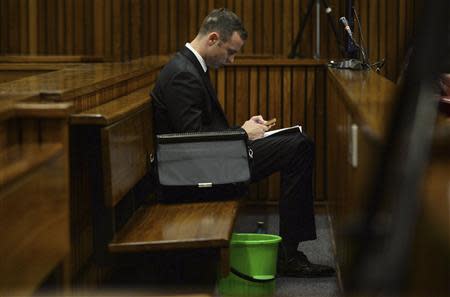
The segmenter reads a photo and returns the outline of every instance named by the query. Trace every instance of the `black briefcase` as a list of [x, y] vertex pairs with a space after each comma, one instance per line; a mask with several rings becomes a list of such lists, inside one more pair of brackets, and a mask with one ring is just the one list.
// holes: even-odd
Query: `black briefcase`
[[250, 180], [250, 161], [253, 154], [247, 145], [247, 137], [245, 132], [241, 130], [229, 130], [217, 132], [203, 132], [156, 135], [156, 167], [159, 183], [159, 187], [157, 195], [160, 201], [165, 202], [194, 201], [219, 200], [239, 197], [246, 194]]

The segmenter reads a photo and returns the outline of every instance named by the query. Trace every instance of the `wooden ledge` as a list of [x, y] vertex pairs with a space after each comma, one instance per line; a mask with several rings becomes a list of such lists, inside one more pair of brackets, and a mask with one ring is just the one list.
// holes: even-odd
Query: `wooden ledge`
[[59, 143], [51, 144], [32, 144], [21, 146], [14, 146], [3, 150], [0, 154], [0, 187], [28, 173], [42, 164], [51, 159], [61, 155], [63, 152], [63, 146]]
[[0, 121], [4, 121], [14, 117], [15, 115], [14, 102], [15, 104], [14, 100], [1, 100], [0, 103]]
[[[19, 71], [24, 73], [23, 77], [19, 78], [20, 79], [28, 76], [41, 74], [53, 71], [60, 70], [69, 66], [76, 65], [78, 64], [58, 63], [0, 63], [0, 71], [4, 74], [12, 71], [19, 72]], [[6, 83], [8, 82], [3, 82]]]
[[71, 124], [82, 125], [99, 125], [104, 126], [109, 125], [141, 109], [151, 102], [149, 93], [150, 89], [146, 87], [133, 92], [127, 95], [120, 97], [105, 104], [96, 107], [78, 114], [71, 115]]
[[25, 102], [28, 100], [32, 101], [36, 101], [40, 99], [39, 96], [35, 95], [1, 95], [0, 93], [0, 121], [2, 121], [7, 120], [16, 116], [16, 104], [21, 102]]
[[74, 55], [76, 56], [62, 55], [11, 55], [7, 56], [0, 56], [0, 63], [77, 63], [100, 62], [104, 62], [104, 58], [100, 56], [80, 56]]
[[241, 57], [237, 57], [234, 63], [232, 64], [225, 65], [225, 67], [255, 66], [302, 66], [321, 67], [325, 67], [328, 61], [323, 59], [300, 59], [296, 58], [294, 59], [290, 59], [285, 57], [267, 56], [256, 56], [254, 57], [245, 56]]
[[28, 117], [51, 118], [67, 118], [74, 110], [73, 103], [69, 102], [56, 103], [50, 102], [19, 102], [14, 105], [14, 108], [17, 116], [22, 117]]
[[228, 248], [232, 230], [237, 213], [239, 202], [234, 200], [232, 201], [221, 201], [192, 203], [170, 204], [157, 204], [140, 208], [120, 231], [109, 245], [110, 252], [117, 253], [125, 253], [180, 249], [199, 248]]
[[349, 110], [353, 120], [360, 127], [362, 132], [374, 142], [379, 143], [385, 141], [388, 120], [392, 111], [392, 106], [398, 91], [398, 87], [391, 81], [373, 71], [355, 71], [343, 69], [338, 69], [328, 68], [328, 76], [341, 94], [342, 101]]
[[62, 69], [35, 76], [29, 76], [22, 79], [7, 82], [0, 85], [0, 95], [39, 95], [43, 101], [61, 102], [62, 101], [71, 101], [79, 97], [90, 94], [97, 93], [101, 90], [109, 88], [118, 84], [125, 84], [129, 82], [131, 85], [127, 88], [131, 89], [135, 81], [140, 88], [142, 79], [148, 80], [145, 85], [149, 84], [155, 79], [157, 74], [167, 61], [167, 57], [148, 56], [147, 57], [121, 63], [96, 63], [88, 64], [84, 63], [78, 64], [60, 64], [66, 66]]

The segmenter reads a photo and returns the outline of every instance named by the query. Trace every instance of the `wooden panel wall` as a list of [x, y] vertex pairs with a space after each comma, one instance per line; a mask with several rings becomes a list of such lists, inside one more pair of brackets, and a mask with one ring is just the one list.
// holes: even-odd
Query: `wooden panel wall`
[[[411, 45], [411, 37], [413, 36], [415, 28], [415, 20], [420, 14], [421, 5], [422, 1], [418, 0], [413, 1], [401, 0], [394, 1], [378, 0], [374, 1], [358, 0], [354, 0], [354, 7], [358, 13], [361, 24], [361, 31], [364, 38], [364, 47], [367, 48], [367, 55], [371, 63], [385, 59], [385, 65], [382, 70], [382, 74], [391, 80], [396, 81], [400, 73], [404, 63], [404, 58], [409, 46]], [[358, 41], [361, 45], [360, 31], [356, 23], [354, 30]]]
[[[0, 5], [0, 54], [33, 54], [94, 55], [117, 61], [131, 59], [152, 54], [169, 54], [174, 52], [186, 42], [194, 37], [202, 20], [211, 9], [218, 7], [226, 7], [235, 11], [242, 19], [250, 34], [249, 39], [243, 50], [248, 55], [259, 54], [287, 56], [298, 31], [301, 17], [306, 13], [308, 1], [300, 0], [98, 0], [1, 0]], [[419, 10], [420, 0], [409, 1], [403, 0], [392, 1], [384, 0], [354, 0], [355, 6], [359, 13], [370, 58], [374, 61], [387, 58], [385, 73], [389, 79], [396, 79], [406, 46], [414, 29], [414, 20]], [[322, 9], [321, 16], [321, 58], [329, 58], [338, 56], [335, 38], [328, 23], [326, 15]], [[300, 52], [304, 57], [312, 57], [315, 45], [315, 11], [308, 20]], [[330, 5], [333, 9], [332, 16], [335, 21], [345, 13], [345, 0], [329, 0]]]
[[[267, 65], [264, 60], [258, 62], [232, 65], [211, 73], [212, 82], [215, 86], [220, 101], [231, 125], [241, 125], [253, 115], [261, 114], [265, 118], [277, 117], [277, 128], [286, 127], [298, 124], [302, 125], [304, 132], [314, 140], [316, 145], [316, 168], [314, 182], [316, 200], [324, 200], [324, 159], [325, 145], [324, 140], [325, 90], [325, 68], [319, 64], [291, 63], [287, 60]], [[279, 196], [279, 190], [280, 175], [276, 174], [252, 187], [251, 191], [250, 200], [255, 201], [277, 201]]]

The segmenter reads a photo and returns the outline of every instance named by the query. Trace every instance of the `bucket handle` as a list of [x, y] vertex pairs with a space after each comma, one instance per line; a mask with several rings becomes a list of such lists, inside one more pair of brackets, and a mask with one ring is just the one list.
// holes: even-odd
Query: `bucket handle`
[[270, 282], [274, 280], [275, 280], [275, 275], [273, 278], [265, 279], [257, 279], [251, 276], [245, 274], [239, 271], [232, 267], [231, 266], [230, 270], [232, 273], [239, 277], [243, 279], [251, 282], [262, 283]]

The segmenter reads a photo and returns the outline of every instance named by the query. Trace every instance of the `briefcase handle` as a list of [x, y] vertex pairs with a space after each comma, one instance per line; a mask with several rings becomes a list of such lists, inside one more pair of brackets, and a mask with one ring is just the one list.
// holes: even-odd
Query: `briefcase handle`
[[156, 137], [158, 144], [179, 143], [186, 142], [200, 142], [204, 141], [227, 140], [247, 140], [247, 135], [243, 129], [239, 129], [237, 130], [229, 130], [209, 132], [198, 132], [178, 133], [162, 134], [158, 134]]

